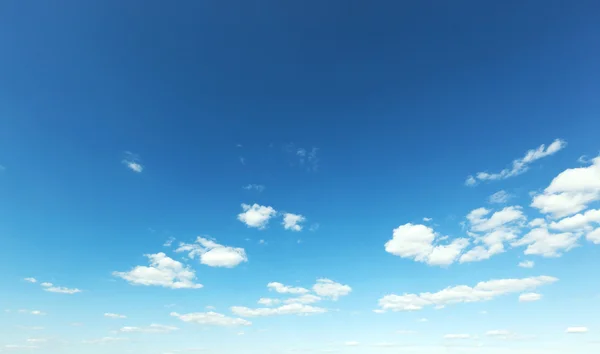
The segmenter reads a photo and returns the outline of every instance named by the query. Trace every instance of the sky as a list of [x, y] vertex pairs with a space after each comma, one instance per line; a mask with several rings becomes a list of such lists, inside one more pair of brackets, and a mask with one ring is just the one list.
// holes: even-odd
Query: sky
[[306, 353], [588, 354], [600, 352], [600, 284], [596, 272], [600, 265], [600, 45], [600, 5], [594, 1], [338, 1], [83, 1], [4, 1], [0, 8], [0, 352], [57, 354]]

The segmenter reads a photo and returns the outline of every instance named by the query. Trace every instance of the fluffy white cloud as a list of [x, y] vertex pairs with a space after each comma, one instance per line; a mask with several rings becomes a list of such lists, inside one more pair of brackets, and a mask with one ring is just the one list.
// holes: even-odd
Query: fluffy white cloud
[[444, 339], [469, 339], [472, 337], [468, 334], [446, 334], [445, 336], [444, 334]]
[[589, 332], [587, 327], [569, 327], [568, 329], [567, 327], [566, 333], [573, 334], [581, 334]]
[[527, 260], [528, 261], [523, 261], [518, 264], [520, 266], [518, 267], [527, 268], [533, 268], [535, 264], [533, 261]]
[[71, 288], [56, 286], [53, 284], [48, 282], [44, 282], [40, 284], [44, 289], [44, 291], [56, 293], [68, 294], [70, 295], [82, 292], [80, 289], [76, 288]]
[[24, 278], [24, 281], [31, 283], [35, 283], [38, 281], [34, 278], [30, 277], [28, 278]]
[[388, 253], [405, 258], [414, 259], [415, 261], [422, 262], [432, 265], [448, 265], [454, 262], [460, 254], [468, 245], [469, 241], [463, 238], [455, 239], [451, 243], [444, 245], [438, 245], [442, 239], [433, 229], [425, 225], [407, 223], [393, 230], [393, 238], [385, 243], [385, 249]]
[[301, 231], [303, 227], [301, 223], [305, 222], [306, 218], [302, 215], [289, 213], [285, 213], [283, 217], [283, 221], [282, 223], [284, 227], [286, 230], [297, 231]]
[[127, 281], [132, 285], [159, 286], [175, 289], [196, 289], [203, 286], [194, 282], [196, 277], [194, 271], [188, 267], [184, 267], [183, 264], [166, 256], [163, 252], [155, 254], [149, 254], [145, 256], [149, 258], [150, 266], [137, 266], [128, 272], [113, 272], [114, 276], [119, 277]]
[[295, 287], [287, 286], [281, 283], [277, 282], [272, 282], [267, 284], [267, 286], [270, 290], [274, 290], [278, 293], [287, 294], [305, 294], [309, 292], [309, 290], [305, 288], [299, 287]]
[[542, 158], [552, 155], [557, 152], [566, 147], [566, 142], [560, 139], [557, 139], [547, 147], [543, 144], [536, 149], [532, 149], [526, 152], [524, 157], [514, 160], [511, 168], [506, 168], [497, 173], [479, 172], [473, 176], [468, 176], [465, 184], [471, 186], [476, 184], [477, 180], [484, 181], [501, 180], [520, 175], [528, 170], [531, 163]]
[[286, 304], [279, 307], [271, 308], [260, 308], [252, 309], [247, 307], [235, 306], [231, 307], [231, 311], [236, 315], [243, 317], [261, 317], [265, 316], [288, 315], [305, 315], [318, 314], [327, 312], [327, 309], [296, 303], [291, 304]]
[[132, 327], [127, 326], [122, 328], [118, 331], [125, 333], [167, 333], [175, 331], [180, 329], [176, 327], [157, 324], [152, 324], [147, 327]]
[[588, 240], [594, 243], [595, 244], [600, 244], [600, 227], [590, 232], [586, 235], [587, 240]]
[[276, 215], [277, 213], [275, 209], [269, 206], [263, 206], [256, 204], [250, 205], [246, 204], [242, 204], [243, 212], [238, 215], [238, 220], [244, 223], [249, 227], [264, 229], [268, 223], [270, 219]]
[[568, 217], [562, 219], [557, 222], [552, 222], [549, 228], [561, 231], [572, 231], [591, 230], [592, 228], [591, 224], [596, 224], [600, 223], [600, 209], [593, 209], [585, 212]]
[[133, 171], [137, 173], [141, 173], [142, 172], [144, 168], [141, 164], [139, 160], [139, 156], [130, 152], [126, 152], [125, 157], [122, 161], [123, 164], [128, 168]]
[[318, 279], [316, 283], [313, 287], [313, 291], [318, 295], [324, 297], [329, 298], [335, 301], [339, 299], [339, 297], [348, 295], [352, 290], [350, 286], [341, 284], [333, 281], [329, 279]]
[[542, 297], [542, 295], [537, 293], [524, 293], [519, 296], [519, 302], [530, 302], [539, 301]]
[[219, 313], [214, 312], [196, 313], [180, 314], [173, 311], [170, 315], [178, 318], [183, 321], [202, 325], [221, 326], [249, 326], [253, 323], [244, 319], [239, 318], [235, 318], [229, 317]]
[[532, 230], [520, 239], [512, 243], [513, 246], [528, 246], [524, 252], [527, 255], [538, 255], [546, 257], [557, 257], [561, 256], [563, 252], [566, 252], [577, 246], [579, 235], [567, 232], [556, 234], [550, 233], [546, 228], [537, 228]]
[[508, 200], [513, 196], [507, 192], [503, 190], [501, 190], [489, 196], [489, 202], [495, 204], [503, 204], [508, 202]]
[[124, 315], [113, 313], [104, 313], [104, 317], [115, 319], [123, 319], [128, 318]]
[[587, 208], [588, 204], [595, 201], [600, 200], [600, 157], [597, 157], [592, 160], [591, 166], [568, 169], [562, 172], [556, 177], [552, 181], [542, 194], [534, 196], [531, 206], [537, 208], [543, 213], [550, 214], [555, 218], [559, 218], [571, 215], [579, 212]]
[[199, 236], [194, 244], [189, 244], [181, 243], [179, 248], [174, 251], [177, 252], [188, 252], [189, 257], [192, 259], [199, 257], [202, 264], [214, 267], [224, 267], [231, 268], [236, 266], [243, 262], [247, 262], [247, 257], [244, 249], [220, 245], [214, 241]]
[[506, 279], [492, 280], [479, 283], [473, 287], [462, 285], [447, 288], [443, 290], [433, 293], [408, 294], [400, 295], [387, 295], [379, 300], [379, 305], [382, 310], [401, 311], [410, 311], [419, 310], [427, 306], [443, 306], [451, 304], [487, 301], [502, 295], [514, 293], [520, 293], [527, 290], [532, 290], [540, 286], [555, 283], [559, 279], [548, 276], [539, 276], [519, 279]]
[[273, 306], [278, 304], [282, 301], [278, 299], [268, 298], [260, 298], [257, 303], [261, 305], [268, 306]]
[[501, 227], [504, 227], [508, 225], [524, 221], [526, 219], [520, 207], [518, 206], [510, 206], [492, 214], [488, 219], [484, 217], [490, 213], [490, 210], [483, 208], [475, 209], [466, 216], [471, 225], [471, 230], [475, 232], [485, 232], [495, 230]]
[[322, 300], [322, 298], [318, 296], [311, 294], [305, 294], [300, 296], [291, 298], [284, 300], [284, 303], [289, 304], [299, 303], [300, 304], [310, 304], [318, 302]]

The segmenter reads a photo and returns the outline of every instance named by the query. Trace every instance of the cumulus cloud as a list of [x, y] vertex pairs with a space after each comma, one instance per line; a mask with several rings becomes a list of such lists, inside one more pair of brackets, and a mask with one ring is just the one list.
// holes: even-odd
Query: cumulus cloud
[[519, 296], [519, 302], [530, 302], [539, 301], [542, 297], [542, 295], [537, 293], [524, 293]]
[[600, 227], [590, 232], [586, 235], [587, 240], [594, 243], [595, 244], [600, 244]]
[[176, 317], [185, 322], [193, 323], [202, 325], [219, 326], [223, 326], [227, 327], [234, 326], [249, 326], [253, 323], [244, 319], [238, 318], [234, 318], [226, 316], [222, 314], [210, 311], [212, 312], [180, 314], [173, 311], [170, 315]]
[[350, 286], [341, 284], [333, 281], [329, 279], [318, 279], [316, 284], [313, 286], [313, 290], [318, 296], [329, 298], [335, 301], [339, 299], [339, 297], [348, 295], [352, 290]]
[[511, 168], [506, 168], [497, 173], [479, 172], [472, 176], [468, 176], [465, 182], [466, 185], [471, 186], [475, 185], [477, 181], [488, 181], [501, 180], [517, 176], [524, 173], [529, 169], [529, 165], [535, 161], [554, 154], [562, 149], [566, 147], [566, 141], [559, 139], [557, 139], [547, 147], [543, 144], [536, 149], [532, 149], [526, 152], [525, 156], [513, 161]]
[[566, 331], [566, 333], [573, 334], [581, 334], [589, 332], [587, 327], [568, 327]]
[[140, 161], [139, 156], [130, 152], [126, 152], [124, 158], [122, 162], [125, 166], [134, 172], [139, 173], [143, 172], [144, 167], [143, 166]]
[[238, 214], [238, 220], [244, 223], [249, 227], [264, 229], [267, 225], [270, 219], [276, 215], [277, 213], [275, 209], [269, 206], [262, 206], [258, 204], [249, 205], [247, 204], [242, 204], [243, 213]]
[[194, 271], [188, 267], [184, 267], [182, 263], [172, 259], [161, 252], [156, 254], [149, 254], [145, 255], [149, 260], [151, 266], [137, 266], [130, 271], [126, 272], [113, 272], [114, 276], [119, 277], [127, 281], [132, 285], [159, 286], [175, 289], [196, 289], [203, 286], [194, 282], [196, 277]]
[[264, 306], [273, 306], [278, 304], [282, 301], [280, 299], [266, 298], [260, 298], [257, 303]]
[[518, 267], [527, 268], [533, 268], [535, 264], [533, 261], [527, 260], [528, 261], [523, 261], [518, 264], [520, 266]]
[[579, 235], [567, 232], [563, 233], [551, 233], [545, 228], [537, 228], [530, 231], [520, 239], [512, 243], [513, 246], [527, 246], [524, 252], [527, 255], [539, 255], [545, 257], [559, 257], [564, 253], [576, 247]]
[[588, 231], [593, 229], [592, 224], [600, 224], [600, 209], [592, 209], [594, 210], [589, 210], [584, 213], [577, 214], [570, 217], [563, 218], [557, 222], [552, 222], [549, 227], [556, 230], [563, 231]]
[[465, 248], [469, 245], [469, 240], [462, 238], [456, 239], [445, 245], [439, 244], [443, 237], [435, 233], [433, 229], [425, 225], [407, 223], [393, 230], [393, 238], [384, 244], [387, 253], [432, 265], [445, 266], [453, 263]]
[[287, 286], [281, 283], [277, 282], [272, 282], [267, 284], [267, 287], [271, 290], [273, 290], [278, 293], [287, 294], [305, 294], [309, 292], [309, 290], [301, 287], [297, 287]]
[[260, 308], [252, 309], [247, 307], [235, 306], [231, 307], [231, 312], [238, 316], [245, 317], [262, 317], [266, 316], [289, 315], [307, 315], [324, 313], [328, 311], [323, 308], [297, 303], [293, 303], [291, 304], [286, 304], [279, 307]]
[[575, 214], [587, 208], [588, 204], [600, 199], [600, 156], [593, 159], [591, 166], [568, 169], [562, 172], [554, 178], [548, 187], [540, 194], [534, 196], [531, 206], [538, 209], [545, 214], [549, 214], [555, 218], [559, 218]]
[[174, 251], [177, 252], [188, 252], [190, 259], [199, 258], [201, 263], [213, 267], [222, 267], [231, 268], [236, 266], [243, 262], [247, 262], [247, 257], [244, 249], [220, 245], [214, 241], [203, 237], [198, 237], [195, 244], [189, 244], [181, 243], [179, 248]]
[[508, 201], [512, 196], [507, 192], [503, 190], [501, 190], [489, 196], [489, 202], [495, 204], [504, 204], [508, 202]]
[[551, 284], [559, 280], [557, 278], [549, 276], [538, 276], [519, 279], [500, 279], [481, 282], [473, 287], [462, 285], [450, 287], [434, 293], [425, 292], [427, 293], [397, 295], [393, 294], [382, 297], [379, 301], [379, 305], [382, 310], [391, 311], [411, 311], [420, 310], [425, 307], [430, 306], [445, 306], [451, 304], [488, 301], [500, 296], [513, 293], [521, 293], [527, 290], [532, 290], [543, 285]]
[[104, 317], [115, 319], [123, 319], [128, 318], [124, 315], [113, 313], [104, 313]]
[[127, 327], [122, 327], [119, 331], [123, 333], [169, 333], [180, 329], [176, 327], [157, 324], [152, 324], [147, 327], [133, 327], [125, 326]]
[[286, 230], [296, 231], [300, 231], [304, 228], [301, 224], [301, 223], [305, 222], [306, 218], [302, 215], [289, 213], [285, 213], [283, 216], [283, 220], [282, 224]]

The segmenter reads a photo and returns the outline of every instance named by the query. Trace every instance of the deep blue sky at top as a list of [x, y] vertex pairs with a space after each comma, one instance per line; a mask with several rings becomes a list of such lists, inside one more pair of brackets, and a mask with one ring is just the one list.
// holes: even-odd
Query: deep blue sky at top
[[[544, 181], [568, 166], [582, 153], [594, 154], [600, 127], [599, 71], [600, 5], [595, 1], [148, 1], [7, 1], [0, 2], [0, 164], [7, 168], [0, 176], [1, 237], [9, 240], [1, 255], [29, 270], [39, 269], [39, 264], [28, 265], [12, 249], [29, 249], [28, 257], [42, 257], [56, 273], [113, 257], [120, 260], [97, 272], [104, 273], [138, 264], [130, 257], [157, 251], [167, 235], [190, 239], [197, 234], [209, 234], [228, 244], [241, 244], [245, 226], [235, 220], [240, 203], [260, 203], [303, 214], [322, 225], [321, 232], [332, 240], [301, 257], [325, 257], [343, 241], [353, 243], [356, 256], [366, 249], [380, 252], [393, 227], [431, 214], [441, 220], [456, 212], [462, 217], [500, 187], [483, 187], [475, 191], [461, 187], [466, 176], [479, 170], [499, 170], [528, 149], [561, 137], [569, 142], [570, 150], [556, 157], [557, 164]], [[283, 147], [290, 143], [305, 148], [319, 147], [319, 170], [312, 174], [293, 166]], [[125, 150], [139, 154], [146, 169], [142, 175], [131, 174], [120, 163]], [[540, 187], [534, 171], [510, 186]], [[268, 186], [263, 195], [249, 194], [240, 188], [251, 182]], [[148, 235], [148, 227], [159, 230], [159, 235]], [[150, 246], [136, 244], [152, 238]]]

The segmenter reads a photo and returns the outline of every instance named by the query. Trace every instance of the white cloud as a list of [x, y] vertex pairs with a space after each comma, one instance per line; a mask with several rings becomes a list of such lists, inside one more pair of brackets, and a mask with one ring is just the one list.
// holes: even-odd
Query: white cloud
[[243, 262], [247, 262], [247, 257], [244, 249], [220, 245], [214, 241], [203, 237], [198, 237], [195, 244], [189, 244], [181, 243], [179, 248], [174, 251], [177, 252], [188, 252], [189, 257], [192, 259], [199, 257], [201, 263], [213, 267], [224, 267], [231, 268], [236, 266]]
[[545, 219], [541, 218], [537, 218], [532, 220], [528, 223], [528, 226], [532, 228], [539, 227], [547, 227], [547, 224]]
[[468, 334], [446, 334], [445, 336], [444, 334], [444, 339], [460, 339], [458, 340], [465, 339], [469, 339], [472, 337]]
[[34, 278], [30, 277], [28, 278], [24, 278], [24, 281], [31, 283], [35, 283], [38, 281]]
[[219, 313], [213, 312], [197, 313], [179, 314], [174, 312], [169, 315], [176, 317], [185, 322], [193, 323], [202, 325], [219, 326], [223, 326], [227, 327], [232, 326], [249, 326], [253, 323], [244, 319], [239, 318], [235, 318], [229, 317]]
[[130, 152], [126, 152], [125, 157], [122, 161], [122, 163], [126, 165], [129, 169], [137, 173], [141, 173], [142, 172], [144, 168], [141, 164], [140, 161], [139, 156]]
[[171, 247], [173, 243], [175, 240], [175, 238], [173, 237], [169, 237], [166, 242], [162, 245], [165, 247]]
[[512, 164], [511, 168], [506, 168], [497, 173], [479, 172], [474, 175], [476, 176], [468, 176], [465, 184], [471, 186], [476, 184], [477, 180], [482, 181], [486, 181], [501, 180], [517, 176], [524, 173], [529, 169], [529, 165], [535, 161], [548, 156], [552, 155], [557, 152], [566, 147], [566, 142], [560, 139], [557, 139], [547, 147], [543, 144], [538, 147], [539, 148], [527, 151], [524, 157], [514, 160]]
[[284, 227], [286, 230], [297, 231], [301, 231], [303, 227], [301, 223], [305, 222], [306, 218], [302, 215], [289, 213], [285, 213], [283, 217], [283, 221], [282, 223]]
[[593, 209], [585, 212], [568, 217], [562, 219], [557, 222], [552, 222], [549, 228], [561, 231], [574, 231], [591, 230], [592, 228], [591, 223], [597, 224], [600, 223], [600, 209]]
[[267, 286], [270, 290], [274, 290], [278, 293], [287, 294], [305, 294], [309, 292], [309, 290], [301, 287], [295, 287], [287, 286], [281, 283], [277, 282], [272, 282], [267, 284]]
[[555, 218], [559, 218], [571, 215], [579, 212], [587, 208], [588, 204], [595, 201], [600, 200], [600, 157], [597, 157], [592, 160], [593, 164], [589, 166], [569, 169], [565, 170], [555, 177], [542, 194], [534, 196], [531, 206], [537, 208], [543, 213], [550, 214]]
[[113, 313], [104, 313], [104, 317], [116, 319], [123, 319], [128, 318], [124, 315]]
[[523, 261], [518, 264], [520, 266], [518, 267], [527, 268], [533, 268], [535, 264], [533, 261], [527, 260], [528, 261]]
[[462, 285], [450, 287], [434, 293], [407, 294], [401, 295], [386, 295], [379, 300], [380, 309], [394, 311], [410, 311], [419, 310], [427, 306], [434, 306], [451, 304], [488, 301], [502, 295], [514, 293], [520, 293], [527, 290], [532, 290], [540, 286], [554, 283], [559, 279], [549, 276], [540, 276], [518, 279], [501, 279], [482, 282], [473, 287]]
[[56, 286], [51, 283], [47, 282], [44, 282], [40, 284], [44, 289], [42, 290], [49, 292], [66, 294], [70, 294], [70, 295], [82, 292], [83, 291], [77, 288], [71, 288]]
[[564, 251], [566, 252], [577, 246], [579, 235], [567, 232], [567, 233], [552, 234], [546, 228], [537, 228], [532, 230], [520, 239], [512, 243], [513, 246], [527, 246], [527, 247], [523, 254], [530, 255], [539, 255], [545, 257], [560, 257]]
[[103, 338], [88, 340], [84, 340], [83, 343], [88, 344], [104, 344], [118, 342], [129, 340], [127, 338], [111, 337], [103, 337]]
[[38, 310], [26, 310], [22, 309], [18, 311], [19, 313], [28, 314], [39, 316], [42, 316], [47, 314], [43, 312]]
[[475, 232], [485, 232], [495, 230], [506, 225], [521, 222], [526, 219], [520, 207], [518, 206], [510, 206], [492, 214], [490, 218], [485, 218], [484, 216], [488, 215], [490, 211], [484, 208], [475, 209], [466, 216], [471, 225], [471, 230]]
[[590, 232], [586, 235], [587, 240], [594, 243], [595, 244], [600, 244], [600, 227]]
[[43, 338], [31, 338], [27, 339], [27, 342], [32, 343], [44, 343], [48, 341], [47, 339]]
[[589, 332], [587, 327], [569, 327], [568, 329], [567, 327], [566, 333], [573, 334], [581, 334]]
[[360, 344], [359, 342], [355, 341], [349, 341], [344, 343], [345, 346], [359, 346]]
[[52, 287], [53, 285], [52, 283], [48, 282], [42, 282], [40, 285], [43, 287]]
[[503, 190], [501, 190], [489, 196], [489, 202], [495, 204], [504, 204], [508, 202], [508, 201], [512, 196], [507, 192]]
[[261, 305], [268, 306], [273, 306], [278, 304], [282, 301], [278, 299], [268, 298], [260, 298], [257, 303]]
[[122, 328], [118, 331], [125, 333], [169, 333], [180, 329], [176, 327], [157, 324], [152, 324], [147, 327], [132, 327], [127, 326]]
[[423, 220], [424, 222], [428, 222], [432, 221], [432, 218], [424, 217]]
[[252, 309], [247, 307], [235, 306], [231, 307], [231, 312], [242, 317], [261, 317], [265, 316], [288, 315], [305, 315], [318, 314], [327, 312], [327, 309], [296, 303], [291, 304], [286, 304], [279, 307], [271, 308], [260, 308]]
[[317, 295], [331, 299], [337, 301], [339, 297], [348, 295], [352, 290], [350, 286], [341, 284], [333, 281], [329, 279], [318, 279], [316, 284], [313, 286], [313, 290]]
[[244, 185], [243, 189], [248, 190], [255, 190], [259, 192], [261, 192], [265, 190], [265, 186], [264, 185], [256, 184], [249, 184], [245, 186]]
[[519, 296], [519, 302], [532, 302], [541, 300], [542, 296], [541, 294], [535, 293], [524, 293]]
[[156, 286], [160, 286], [175, 289], [194, 289], [201, 288], [203, 285], [194, 283], [196, 277], [194, 271], [188, 267], [184, 267], [183, 264], [166, 256], [163, 252], [144, 255], [149, 258], [150, 266], [137, 266], [128, 272], [113, 272], [113, 275], [121, 278], [133, 285]]
[[267, 225], [270, 219], [277, 214], [276, 210], [269, 206], [263, 206], [256, 204], [250, 205], [246, 204], [242, 204], [243, 212], [238, 215], [238, 220], [244, 223], [249, 227], [264, 229]]
[[289, 304], [299, 303], [300, 304], [310, 304], [318, 302], [322, 300], [322, 298], [318, 296], [311, 294], [305, 294], [300, 296], [291, 298], [284, 300], [284, 303]]
[[442, 239], [433, 229], [425, 225], [407, 223], [393, 230], [393, 238], [385, 243], [385, 249], [388, 253], [405, 258], [411, 259], [431, 265], [448, 265], [454, 262], [460, 254], [469, 244], [468, 240], [463, 238], [455, 239], [451, 243], [444, 245], [438, 244]]

